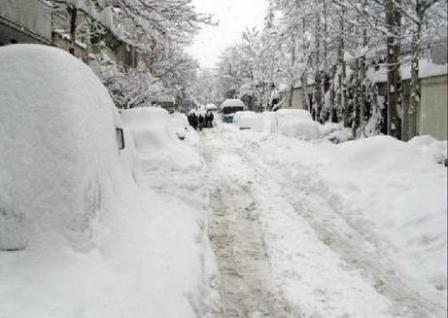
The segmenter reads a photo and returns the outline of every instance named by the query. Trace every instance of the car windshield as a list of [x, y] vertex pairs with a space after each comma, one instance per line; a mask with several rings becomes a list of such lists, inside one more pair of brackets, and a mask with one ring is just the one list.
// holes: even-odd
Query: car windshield
[[239, 111], [243, 111], [243, 107], [239, 106], [227, 106], [222, 109], [222, 113], [226, 115], [229, 114], [234, 113]]

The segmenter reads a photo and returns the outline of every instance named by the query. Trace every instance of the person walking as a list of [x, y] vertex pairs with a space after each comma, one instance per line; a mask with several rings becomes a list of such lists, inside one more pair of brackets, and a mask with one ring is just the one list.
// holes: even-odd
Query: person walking
[[214, 117], [213, 112], [209, 112], [209, 128], [213, 128], [213, 123]]
[[205, 127], [207, 128], [211, 127], [208, 125], [210, 125], [210, 121], [209, 123], [210, 118], [210, 114], [208, 111], [205, 115]]
[[198, 123], [198, 119], [195, 113], [195, 112], [192, 111], [188, 116], [188, 120], [190, 125], [196, 130], [197, 130]]
[[199, 131], [203, 131], [202, 130], [204, 123], [204, 116], [201, 114], [199, 114], [198, 119], [198, 127]]

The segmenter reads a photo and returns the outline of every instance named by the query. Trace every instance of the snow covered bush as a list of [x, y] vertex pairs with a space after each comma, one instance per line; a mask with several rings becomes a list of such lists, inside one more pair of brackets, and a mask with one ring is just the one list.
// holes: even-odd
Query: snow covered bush
[[27, 239], [31, 245], [47, 241], [66, 242], [73, 247], [84, 250], [94, 246], [95, 227], [105, 206], [110, 205], [114, 191], [118, 191], [121, 182], [129, 176], [125, 161], [121, 161], [115, 130], [121, 126], [121, 120], [107, 91], [88, 66], [62, 50], [38, 45], [15, 45], [0, 48], [0, 196], [1, 221], [0, 226], [0, 246], [4, 249], [15, 242], [6, 243], [5, 233], [16, 232], [22, 244]]
[[276, 112], [276, 121], [277, 131], [282, 134], [286, 136], [293, 137], [297, 137], [305, 139], [315, 139], [319, 137], [319, 124], [313, 121], [309, 112], [305, 110], [295, 109], [281, 109]]

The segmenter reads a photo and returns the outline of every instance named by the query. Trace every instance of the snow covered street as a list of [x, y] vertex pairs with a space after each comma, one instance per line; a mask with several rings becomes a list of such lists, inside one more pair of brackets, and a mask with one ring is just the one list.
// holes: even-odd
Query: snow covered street
[[448, 119], [447, 8], [443, 0], [399, 1], [327, 0], [0, 0], [0, 318], [448, 318]]
[[[207, 140], [205, 148], [211, 174], [209, 180], [212, 192], [210, 206], [209, 234], [212, 245], [216, 254], [221, 278], [221, 288], [222, 312], [215, 317], [276, 317], [297, 316], [297, 314], [293, 315], [290, 307], [285, 300], [272, 286], [270, 266], [258, 213], [259, 209], [252, 192], [252, 181], [244, 173], [247, 168], [238, 153], [232, 153], [230, 149], [223, 149], [212, 144], [211, 140]], [[243, 170], [236, 170], [242, 166]]]
[[[287, 167], [269, 165], [258, 152], [263, 144], [263, 136], [252, 132], [240, 131], [229, 126], [204, 134], [202, 150], [208, 166], [208, 182], [211, 193], [209, 235], [216, 254], [221, 281], [222, 311], [214, 317], [446, 317], [446, 304], [443, 300], [443, 293], [437, 297], [414, 289], [404, 276], [401, 268], [397, 268], [388, 258], [385, 251], [367, 239], [362, 232], [339, 213], [329, 201], [311, 189], [312, 179], [308, 183], [295, 184], [287, 173]], [[312, 178], [312, 171], [305, 169], [296, 171], [303, 178]]]

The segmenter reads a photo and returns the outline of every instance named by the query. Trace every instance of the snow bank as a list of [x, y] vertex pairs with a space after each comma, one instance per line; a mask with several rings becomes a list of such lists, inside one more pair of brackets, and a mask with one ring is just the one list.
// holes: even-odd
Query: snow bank
[[338, 145], [327, 143], [311, 143], [296, 139], [278, 136], [265, 140], [257, 153], [266, 162], [294, 180], [295, 184], [326, 199], [333, 208], [338, 211], [347, 222], [378, 248], [381, 254], [395, 265], [396, 272], [406, 283], [429, 301], [446, 308], [447, 254], [447, 170], [442, 163], [446, 155], [446, 142], [439, 142], [428, 136], [418, 137], [407, 143], [385, 136], [380, 136], [346, 142]]
[[352, 132], [353, 131], [349, 128], [345, 128], [342, 123], [328, 123], [328, 122], [322, 125], [319, 125], [321, 138], [332, 142], [337, 144], [340, 143], [353, 139]]
[[313, 121], [310, 114], [306, 110], [292, 109], [281, 109], [276, 112], [276, 130], [280, 133], [286, 136], [291, 137], [299, 137], [305, 139], [314, 139], [319, 137], [319, 124]]
[[421, 152], [422, 155], [435, 162], [439, 164], [445, 164], [447, 157], [448, 150], [447, 149], [447, 141], [440, 141], [428, 135], [423, 136], [417, 136], [408, 142], [410, 146]]
[[329, 184], [330, 191], [337, 193], [343, 205], [349, 207], [352, 214], [348, 215], [355, 224], [362, 224], [362, 228], [376, 241], [387, 248], [392, 257], [412, 280], [426, 290], [435, 294], [440, 291], [446, 293], [446, 256], [447, 179], [446, 168], [437, 164], [433, 155], [428, 155], [427, 144], [419, 148], [416, 141], [410, 144], [399, 141], [390, 137], [380, 136], [357, 141], [344, 143], [335, 153], [332, 162], [322, 173]]
[[176, 136], [169, 113], [165, 109], [156, 107], [142, 107], [123, 111], [121, 115], [125, 124], [130, 130], [135, 140], [137, 151], [141, 160], [143, 160], [147, 163], [146, 168], [157, 169], [163, 167], [169, 169], [176, 169], [181, 170], [196, 169], [202, 166], [203, 162], [197, 151], [184, 143]]

